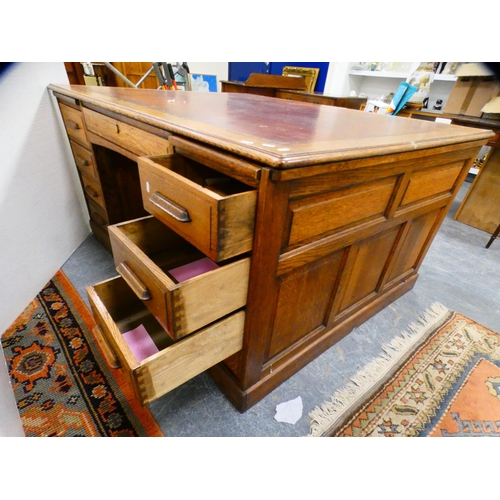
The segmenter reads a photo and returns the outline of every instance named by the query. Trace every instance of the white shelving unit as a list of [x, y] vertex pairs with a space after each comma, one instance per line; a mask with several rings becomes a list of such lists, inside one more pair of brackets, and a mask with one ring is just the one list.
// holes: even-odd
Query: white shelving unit
[[[410, 76], [419, 66], [420, 62], [414, 62], [410, 63], [403, 63], [407, 66], [407, 71], [359, 70], [351, 69], [357, 63], [351, 63], [347, 72], [348, 84], [350, 91], [355, 91], [357, 95], [365, 95], [369, 98], [374, 99], [378, 99], [391, 93], [396, 92], [400, 82], [406, 81]], [[436, 74], [434, 78], [429, 95], [429, 110], [431, 110], [439, 98], [443, 101], [443, 107], [447, 100], [457, 78], [453, 75], [448, 75]]]
[[[410, 76], [412, 72], [382, 71], [368, 71], [350, 70], [348, 75], [355, 76], [365, 77], [380, 78], [389, 78], [406, 80]], [[434, 76], [434, 81], [438, 81], [455, 82], [457, 77], [453, 75], [438, 75], [440, 74]]]

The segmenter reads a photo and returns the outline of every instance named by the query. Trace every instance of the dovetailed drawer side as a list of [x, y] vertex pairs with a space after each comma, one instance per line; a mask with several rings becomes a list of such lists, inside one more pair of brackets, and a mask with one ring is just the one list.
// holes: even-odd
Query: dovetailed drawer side
[[154, 217], [149, 216], [108, 227], [115, 264], [118, 272], [125, 280], [136, 295], [151, 312], [173, 340], [178, 340], [246, 305], [249, 279], [250, 257], [220, 264], [217, 268], [181, 282], [176, 281], [169, 271], [177, 267], [193, 263], [206, 256]]

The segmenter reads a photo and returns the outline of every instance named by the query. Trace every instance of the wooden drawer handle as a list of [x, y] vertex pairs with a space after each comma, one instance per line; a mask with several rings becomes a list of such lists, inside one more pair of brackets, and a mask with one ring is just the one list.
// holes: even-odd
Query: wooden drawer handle
[[78, 156], [76, 156], [75, 159], [76, 159], [79, 166], [83, 168], [84, 167], [90, 166], [90, 164], [85, 158]]
[[96, 325], [93, 331], [95, 337], [98, 344], [101, 348], [105, 358], [109, 366], [116, 369], [121, 367], [121, 364], [113, 349], [105, 339], [101, 329], [99, 325]]
[[66, 121], [68, 128], [70, 128], [78, 130], [80, 129], [80, 125], [76, 122], [69, 120]]
[[192, 222], [188, 211], [165, 197], [156, 191], [150, 198], [151, 203], [153, 204], [161, 210], [175, 219], [180, 222]]
[[98, 198], [100, 194], [94, 189], [90, 186], [89, 185], [85, 185], [84, 188], [85, 192], [90, 196], [94, 198]]
[[150, 292], [146, 286], [142, 282], [132, 271], [126, 264], [122, 262], [116, 268], [117, 271], [124, 280], [125, 280], [132, 290], [140, 300], [145, 301], [152, 299]]

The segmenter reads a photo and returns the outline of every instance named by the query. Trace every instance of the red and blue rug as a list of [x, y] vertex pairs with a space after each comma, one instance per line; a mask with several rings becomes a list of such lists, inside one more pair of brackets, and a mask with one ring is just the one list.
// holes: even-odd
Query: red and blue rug
[[92, 333], [95, 323], [87, 306], [63, 272], [58, 271], [14, 323], [2, 336], [2, 345], [25, 436], [56, 436], [68, 437], [107, 436], [163, 436], [161, 430], [148, 409], [139, 405], [134, 397], [133, 390], [119, 371], [108, 368]]

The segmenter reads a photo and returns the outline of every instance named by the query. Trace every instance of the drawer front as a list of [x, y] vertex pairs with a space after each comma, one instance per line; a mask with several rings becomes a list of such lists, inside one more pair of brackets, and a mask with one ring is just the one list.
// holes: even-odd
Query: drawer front
[[[193, 161], [184, 165], [186, 161], [182, 156], [174, 154], [169, 156], [153, 158], [138, 158], [139, 172], [144, 208], [199, 249], [213, 260], [218, 262], [251, 250], [252, 246], [257, 193], [255, 189], [240, 184], [235, 180], [214, 171], [214, 178], [205, 178], [207, 171], [206, 166], [198, 170], [205, 175], [193, 174]], [[203, 184], [213, 182], [211, 186]]]
[[128, 124], [88, 109], [84, 107], [83, 112], [88, 131], [115, 144], [124, 149], [131, 152], [135, 155], [140, 156], [162, 155], [171, 153], [172, 148], [166, 138], [160, 137]]
[[98, 179], [97, 171], [92, 152], [88, 150], [81, 146], [77, 143], [70, 139], [70, 144], [76, 164], [79, 170], [85, 175], [94, 179]]
[[83, 175], [81, 176], [82, 186], [85, 194], [87, 198], [91, 200], [105, 210], [105, 204], [101, 187], [99, 183], [94, 179]]
[[[146, 405], [242, 349], [245, 317], [245, 311], [237, 312], [183, 340], [173, 343], [165, 334], [149, 312], [133, 294], [121, 278], [116, 277], [87, 288], [88, 297], [98, 328], [94, 331], [97, 335], [102, 334], [103, 339], [98, 339], [109, 345], [123, 371], [132, 383], [140, 403]], [[159, 351], [143, 359], [137, 360], [122, 334], [142, 324]]]
[[106, 212], [104, 208], [94, 202], [87, 196], [87, 203], [90, 217], [101, 226], [105, 226], [110, 223]]
[[108, 227], [115, 264], [118, 272], [127, 283], [135, 294], [151, 312], [172, 339], [177, 340], [245, 306], [247, 301], [250, 259], [246, 258], [226, 265], [179, 283], [168, 274], [168, 270], [183, 265], [193, 263], [205, 256], [154, 217], [146, 218], [115, 225]]
[[65, 125], [66, 130], [70, 138], [76, 140], [81, 144], [89, 148], [91, 147], [89, 142], [88, 142], [81, 112], [65, 104], [60, 102], [59, 105], [61, 112]]

